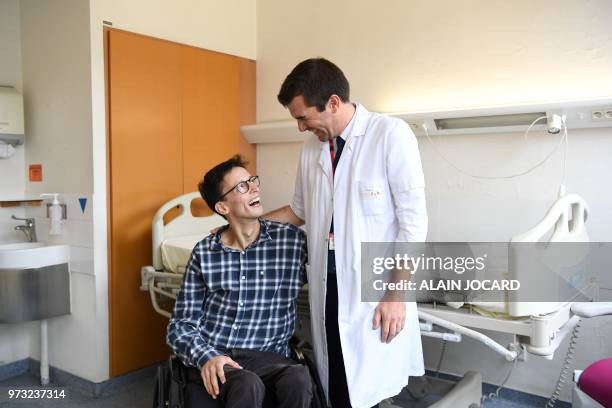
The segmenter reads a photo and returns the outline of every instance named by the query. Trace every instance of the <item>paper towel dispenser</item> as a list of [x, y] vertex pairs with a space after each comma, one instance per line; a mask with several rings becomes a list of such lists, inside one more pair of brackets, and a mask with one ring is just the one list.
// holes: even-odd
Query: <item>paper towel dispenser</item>
[[0, 144], [9, 144], [13, 146], [24, 144], [24, 120], [23, 97], [14, 87], [0, 85]]

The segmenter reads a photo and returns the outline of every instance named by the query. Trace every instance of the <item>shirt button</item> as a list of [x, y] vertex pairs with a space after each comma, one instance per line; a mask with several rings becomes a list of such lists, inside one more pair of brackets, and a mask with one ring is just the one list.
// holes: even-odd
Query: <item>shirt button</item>
[[238, 328], [237, 324], [236, 326], [235, 324], [233, 327], [234, 330], [237, 330]]
[[239, 304], [240, 306], [244, 306], [244, 302], [240, 301]]
[[242, 280], [245, 280], [246, 278], [245, 274], [244, 276], [243, 274], [241, 277]]

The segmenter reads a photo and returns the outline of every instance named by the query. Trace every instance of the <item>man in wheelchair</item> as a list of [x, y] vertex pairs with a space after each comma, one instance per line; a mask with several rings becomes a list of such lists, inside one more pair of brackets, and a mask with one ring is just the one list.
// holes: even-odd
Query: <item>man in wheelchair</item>
[[277, 407], [310, 408], [313, 397], [312, 379], [307, 367], [292, 360], [289, 342], [295, 330], [297, 295], [306, 281], [307, 246], [304, 232], [295, 226], [259, 219], [263, 212], [260, 200], [259, 178], [248, 173], [240, 156], [235, 156], [210, 170], [199, 185], [199, 191], [210, 208], [228, 220], [229, 225], [200, 241], [193, 250], [168, 328], [167, 343], [183, 363], [198, 370], [211, 407], [218, 406], [243, 408], [262, 407], [263, 401], [273, 399]]

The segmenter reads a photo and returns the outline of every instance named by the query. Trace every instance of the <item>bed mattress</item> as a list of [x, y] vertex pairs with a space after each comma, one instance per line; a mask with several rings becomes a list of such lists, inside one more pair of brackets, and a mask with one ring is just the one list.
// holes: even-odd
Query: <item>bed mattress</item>
[[162, 242], [161, 247], [162, 260], [165, 270], [177, 273], [183, 273], [189, 260], [192, 251], [196, 244], [208, 235], [208, 233], [201, 233], [203, 234], [190, 235], [166, 239]]

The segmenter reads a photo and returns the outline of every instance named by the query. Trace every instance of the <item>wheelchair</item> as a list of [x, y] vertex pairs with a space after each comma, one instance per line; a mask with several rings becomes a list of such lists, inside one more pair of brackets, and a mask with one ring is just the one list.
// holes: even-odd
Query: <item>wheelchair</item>
[[[199, 370], [193, 367], [187, 367], [173, 354], [166, 363], [157, 368], [157, 379], [154, 396], [153, 408], [224, 408], [220, 401], [212, 399], [206, 391], [202, 382]], [[314, 364], [312, 347], [306, 342], [293, 337], [290, 342], [294, 360], [308, 368], [312, 380], [313, 392], [313, 398], [310, 408], [327, 408], [327, 403], [319, 377]], [[277, 408], [278, 404], [274, 395], [267, 392], [263, 402], [263, 408]]]

